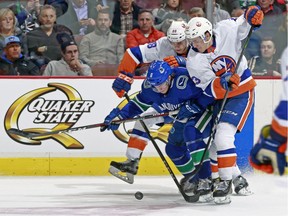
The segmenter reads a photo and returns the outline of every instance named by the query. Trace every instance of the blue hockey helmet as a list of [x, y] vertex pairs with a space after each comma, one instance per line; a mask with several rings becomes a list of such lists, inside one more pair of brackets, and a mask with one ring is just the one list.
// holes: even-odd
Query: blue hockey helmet
[[149, 83], [153, 86], [157, 86], [162, 84], [166, 81], [167, 81], [169, 77], [172, 73], [172, 70], [170, 66], [167, 62], [163, 61], [153, 61], [150, 65], [148, 69], [147, 78], [146, 78]]

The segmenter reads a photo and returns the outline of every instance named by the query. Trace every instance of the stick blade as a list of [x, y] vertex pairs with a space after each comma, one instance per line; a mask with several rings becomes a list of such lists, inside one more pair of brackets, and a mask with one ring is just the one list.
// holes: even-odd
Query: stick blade
[[10, 128], [12, 129], [8, 129], [7, 132], [11, 135], [16, 135], [28, 138], [31, 138], [30, 134], [31, 136], [31, 134], [27, 132], [14, 128]]

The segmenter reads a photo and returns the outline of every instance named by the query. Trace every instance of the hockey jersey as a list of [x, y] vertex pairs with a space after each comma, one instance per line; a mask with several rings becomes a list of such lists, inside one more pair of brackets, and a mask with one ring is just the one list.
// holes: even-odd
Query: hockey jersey
[[141, 114], [151, 106], [156, 105], [164, 112], [172, 111], [176, 110], [180, 108], [181, 104], [188, 100], [193, 100], [199, 106], [204, 109], [215, 100], [215, 99], [204, 94], [201, 88], [196, 87], [190, 78], [187, 69], [179, 67], [173, 69], [173, 76], [169, 90], [166, 94], [159, 93], [156, 89], [152, 88], [148, 81], [146, 80], [143, 81], [140, 93], [128, 103], [124, 106], [120, 113], [121, 116], [125, 116], [127, 118], [135, 116]]
[[280, 101], [274, 112], [272, 123], [272, 129], [282, 136], [287, 138], [288, 134], [288, 46], [284, 51], [281, 58], [281, 69], [283, 84], [283, 92], [282, 92]]
[[119, 65], [118, 69], [119, 73], [121, 71], [129, 72], [133, 74], [137, 66], [142, 63], [149, 63], [155, 60], [164, 60], [162, 59], [168, 56], [175, 56], [177, 55], [167, 37], [162, 37], [155, 42], [149, 43], [135, 47], [131, 48], [128, 48], [125, 52], [122, 60]]
[[[224, 97], [226, 90], [221, 87], [220, 80], [220, 76], [229, 71], [233, 73], [235, 72], [236, 66], [242, 49], [241, 46], [241, 41], [247, 37], [250, 27], [250, 26], [246, 21], [243, 15], [236, 19], [229, 19], [218, 22], [214, 30], [213, 28], [215, 50], [213, 52], [203, 53], [197, 52], [197, 50], [192, 47], [189, 52], [187, 58], [187, 68], [194, 83], [209, 95], [214, 97], [216, 99], [221, 99]], [[248, 68], [246, 58], [243, 56], [239, 66], [237, 72], [241, 79], [238, 90], [229, 91], [228, 98], [241, 94], [252, 89], [257, 85], [251, 74], [251, 72]]]

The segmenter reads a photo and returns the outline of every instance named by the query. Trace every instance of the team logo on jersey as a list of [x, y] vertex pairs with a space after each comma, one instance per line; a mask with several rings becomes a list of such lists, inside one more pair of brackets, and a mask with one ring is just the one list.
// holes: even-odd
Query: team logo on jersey
[[224, 73], [226, 72], [230, 72], [234, 73], [235, 72], [236, 64], [235, 60], [232, 57], [228, 56], [223, 55], [225, 56], [220, 56], [215, 59], [211, 62], [211, 66], [213, 71], [216, 75], [216, 76], [220, 76]]
[[[7, 132], [11, 128], [20, 130], [19, 125], [27, 125], [27, 128], [21, 128], [22, 131], [30, 133], [35, 133], [39, 134], [61, 130], [66, 130], [71, 128], [80, 118], [85, 113], [90, 112], [94, 104], [94, 101], [88, 100], [83, 100], [78, 91], [69, 85], [61, 83], [49, 83], [47, 87], [35, 89], [19, 97], [9, 108], [5, 116], [5, 128]], [[30, 138], [15, 134], [7, 133], [11, 138], [17, 142], [28, 145], [40, 145], [42, 140], [52, 139], [55, 140], [67, 149], [83, 149], [84, 147], [77, 139], [66, 133], [61, 133]], [[55, 97], [62, 98], [60, 100], [55, 99]], [[64, 100], [62, 100], [64, 94]]]
[[188, 76], [182, 75], [181, 75], [177, 78], [176, 83], [176, 87], [179, 89], [185, 89], [187, 87], [187, 83], [189, 79]]

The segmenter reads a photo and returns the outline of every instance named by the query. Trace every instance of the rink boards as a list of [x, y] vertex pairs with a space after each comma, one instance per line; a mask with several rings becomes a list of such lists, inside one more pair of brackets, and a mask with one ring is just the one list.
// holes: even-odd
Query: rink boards
[[[7, 129], [15, 128], [31, 132], [37, 132], [42, 133], [57, 130], [66, 130], [70, 128], [100, 123], [111, 110], [118, 105], [123, 106], [126, 102], [116, 96], [111, 87], [114, 78], [57, 78], [49, 79], [41, 77], [39, 78], [23, 78], [19, 79], [5, 78], [0, 79], [3, 94], [1, 98], [1, 110], [0, 115], [2, 123], [0, 127], [1, 136], [0, 171], [2, 175], [108, 175], [107, 171], [111, 160], [121, 161], [125, 159], [126, 143], [129, 137], [129, 131], [133, 126], [133, 122], [122, 125], [115, 135], [110, 131], [100, 132], [99, 128], [89, 129], [68, 133], [64, 133], [30, 139], [8, 134]], [[271, 121], [273, 110], [277, 104], [281, 90], [281, 80], [257, 80], [255, 108], [251, 114], [242, 133], [237, 135], [238, 163], [242, 170], [250, 170], [247, 158], [249, 151], [257, 139], [261, 127]], [[139, 171], [139, 175], [167, 175], [168, 173], [152, 144], [148, 144], [142, 157]], [[161, 141], [167, 138], [169, 128], [153, 128], [153, 134], [161, 150], [165, 155], [165, 143]], [[140, 88], [142, 79], [136, 79], [129, 93], [136, 93]], [[177, 173], [172, 164], [172, 169]]]

